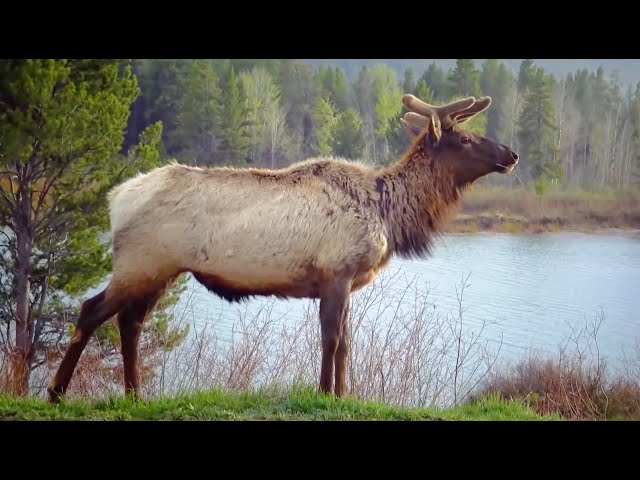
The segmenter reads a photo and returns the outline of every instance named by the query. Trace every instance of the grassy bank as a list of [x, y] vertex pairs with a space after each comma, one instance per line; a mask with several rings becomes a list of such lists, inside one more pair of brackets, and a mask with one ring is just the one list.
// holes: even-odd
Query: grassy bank
[[19, 399], [7, 396], [0, 397], [0, 420], [306, 420], [398, 420], [407, 421], [458, 420], [559, 420], [560, 416], [553, 414], [540, 416], [521, 402], [500, 400], [496, 397], [487, 397], [456, 408], [446, 409], [396, 407], [383, 403], [346, 398], [340, 399], [315, 393], [311, 388], [286, 391], [266, 391], [251, 393], [236, 393], [219, 389], [182, 396], [157, 398], [137, 403], [122, 397], [115, 397], [105, 400], [70, 400], [54, 406], [38, 398]]
[[[138, 405], [121, 398], [123, 375], [121, 356], [116, 348], [110, 358], [105, 358], [106, 347], [93, 338], [79, 362], [64, 405], [50, 406], [42, 398], [61, 360], [63, 349], [57, 351], [31, 375], [31, 399], [11, 398], [9, 361], [0, 353], [0, 419], [183, 419], [390, 420], [403, 419], [430, 420], [441, 419], [484, 420], [559, 418], [574, 420], [640, 420], [640, 339], [633, 349], [621, 351], [621, 364], [613, 371], [597, 343], [605, 312], [570, 327], [570, 333], [554, 347], [528, 350], [516, 358], [501, 358], [502, 338], [485, 331], [488, 322], [475, 323], [470, 331], [463, 329], [465, 305], [462, 298], [467, 281], [460, 284], [458, 314], [444, 315], [435, 310], [428, 288], [398, 272], [388, 274], [352, 298], [349, 323], [352, 346], [346, 374], [348, 389], [357, 399], [338, 400], [313, 393], [315, 389], [260, 390], [260, 386], [316, 385], [321, 360], [318, 303], [308, 303], [299, 321], [285, 324], [281, 314], [272, 310], [276, 300], [269, 301], [257, 312], [239, 310], [230, 341], [223, 340], [213, 320], [195, 328], [195, 332], [172, 350], [152, 350], [143, 338], [141, 374], [144, 397], [150, 400]], [[188, 319], [180, 314], [174, 321], [181, 328]], [[383, 322], [380, 316], [387, 310], [393, 315]], [[412, 407], [429, 405], [440, 407], [424, 409]]]
[[614, 229], [635, 230], [640, 229], [640, 192], [635, 191], [625, 192], [611, 190], [595, 192], [580, 190], [558, 190], [549, 192], [539, 197], [532, 188], [509, 189], [497, 187], [479, 186], [470, 190], [465, 194], [461, 210], [447, 230], [452, 233], [496, 232], [511, 233], [535, 233], [565, 231], [575, 231], [592, 232], [604, 229]]

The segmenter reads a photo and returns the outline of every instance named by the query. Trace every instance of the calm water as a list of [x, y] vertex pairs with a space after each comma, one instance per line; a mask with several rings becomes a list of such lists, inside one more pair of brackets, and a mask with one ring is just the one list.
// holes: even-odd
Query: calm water
[[[483, 335], [496, 341], [503, 337], [502, 356], [521, 353], [529, 347], [552, 351], [570, 335], [572, 326], [583, 327], [600, 313], [605, 315], [598, 333], [598, 346], [614, 367], [623, 349], [633, 348], [640, 337], [640, 235], [618, 234], [596, 235], [573, 233], [556, 233], [540, 235], [486, 234], [448, 236], [438, 241], [432, 258], [424, 261], [394, 259], [386, 275], [392, 275], [400, 270], [406, 278], [428, 286], [430, 300], [440, 314], [456, 314], [458, 307], [456, 288], [468, 276], [463, 300], [465, 325], [478, 327], [483, 320], [494, 322]], [[243, 306], [231, 305], [210, 294], [192, 280], [179, 305], [200, 325], [215, 321], [222, 337], [229, 332], [237, 319], [238, 309], [255, 311], [266, 303], [273, 304], [273, 313], [282, 316], [285, 322], [296, 322], [309, 300], [279, 301], [256, 299]], [[409, 296], [402, 302], [413, 302]], [[394, 287], [402, 290], [402, 282]]]

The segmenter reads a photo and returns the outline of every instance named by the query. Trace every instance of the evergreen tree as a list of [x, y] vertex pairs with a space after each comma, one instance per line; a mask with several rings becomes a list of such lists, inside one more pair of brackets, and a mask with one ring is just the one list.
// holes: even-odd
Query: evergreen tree
[[433, 93], [433, 99], [436, 101], [441, 101], [448, 96], [448, 88], [446, 75], [443, 69], [435, 63], [431, 63], [421, 78]]
[[4, 93], [0, 106], [0, 164], [4, 180], [0, 185], [0, 222], [4, 236], [0, 261], [1, 317], [3, 322], [13, 323], [12, 375], [16, 395], [27, 393], [30, 372], [63, 322], [58, 307], [62, 303], [60, 294], [77, 295], [98, 284], [110, 268], [109, 246], [100, 237], [107, 230], [109, 221], [105, 198], [106, 193], [113, 185], [137, 171], [144, 171], [157, 164], [159, 153], [157, 147], [161, 137], [161, 123], [153, 124], [140, 134], [140, 143], [125, 156], [119, 155], [130, 108], [139, 91], [129, 65], [121, 69], [121, 62], [116, 60], [71, 60], [25, 59], [0, 61], [0, 90]]
[[413, 94], [416, 87], [413, 68], [410, 67], [405, 70], [404, 74], [403, 89], [403, 93], [411, 93]]
[[487, 135], [492, 138], [499, 139], [500, 133], [503, 129], [505, 116], [508, 118], [509, 110], [508, 100], [510, 99], [510, 92], [513, 83], [513, 79], [511, 74], [504, 64], [493, 59], [489, 59], [484, 62], [480, 78], [480, 83], [481, 95], [487, 95], [492, 97], [492, 106], [486, 111], [487, 123]]
[[524, 59], [521, 63], [519, 70], [517, 84], [518, 92], [524, 93], [528, 86], [529, 86], [530, 78], [535, 72], [533, 60], [529, 59]]
[[179, 102], [177, 114], [177, 129], [175, 133], [175, 141], [183, 149], [182, 156], [185, 160], [190, 160], [198, 164], [212, 164], [219, 163], [220, 159], [217, 155], [220, 141], [221, 98], [222, 94], [219, 83], [219, 79], [210, 60], [193, 60], [184, 78], [183, 83], [184, 94]]
[[[515, 80], [513, 73], [506, 67], [503, 62], [499, 66], [494, 88], [490, 92], [494, 104], [492, 108], [498, 111], [493, 117], [488, 117], [487, 134], [495, 135], [496, 139], [505, 143], [510, 143], [511, 126], [511, 120], [514, 116], [513, 111], [516, 93]], [[489, 118], [493, 122], [489, 125]]]
[[313, 77], [311, 66], [303, 64], [300, 60], [282, 60], [278, 83], [281, 89], [283, 106], [287, 112], [286, 117], [287, 129], [294, 140], [298, 139], [300, 147], [299, 156], [305, 156], [310, 154], [312, 150], [312, 137], [313, 131], [310, 112], [318, 92], [314, 88]]
[[519, 137], [522, 157], [527, 159], [532, 178], [537, 181], [544, 181], [558, 177], [561, 173], [555, 142], [555, 127], [554, 123], [555, 113], [552, 99], [553, 91], [552, 78], [544, 73], [543, 69], [537, 68], [530, 77], [527, 92], [523, 100], [523, 107], [518, 121], [519, 127]]
[[427, 103], [434, 103], [434, 94], [427, 84], [424, 79], [420, 79], [416, 85], [415, 94], [417, 97]]
[[450, 89], [449, 91], [451, 96], [460, 95], [464, 97], [471, 96], [479, 96], [480, 89], [479, 72], [475, 66], [475, 62], [470, 59], [458, 59], [456, 62], [456, 66], [449, 75]]
[[[171, 60], [154, 59], [150, 60], [136, 60], [134, 72], [141, 92], [132, 105], [132, 114], [127, 129], [128, 134], [123, 148], [125, 152], [135, 144], [139, 135], [145, 126], [159, 121], [163, 124], [162, 135], [162, 146], [168, 155], [174, 155], [179, 153], [180, 149], [175, 143], [175, 133], [177, 126], [177, 118], [178, 106], [183, 95], [183, 80], [190, 66], [190, 61], [185, 59]], [[135, 126], [133, 124], [136, 120], [134, 108], [141, 108], [143, 117]]]
[[630, 172], [632, 174], [636, 181], [640, 181], [640, 82], [636, 85], [635, 94], [631, 101], [630, 112], [630, 116], [632, 127], [632, 132], [630, 142], [630, 155], [631, 159]]
[[250, 145], [249, 142], [247, 128], [245, 124], [245, 102], [242, 96], [236, 79], [233, 65], [230, 65], [228, 75], [224, 87], [225, 94], [223, 100], [221, 122], [221, 135], [224, 141], [223, 152], [224, 163], [239, 166], [246, 164], [246, 159]]
[[319, 97], [314, 106], [312, 114], [312, 118], [314, 123], [316, 136], [316, 143], [315, 154], [323, 156], [331, 155], [333, 153], [334, 137], [338, 123], [338, 118], [337, 111], [329, 100], [325, 98]]
[[339, 115], [334, 138], [334, 152], [336, 155], [351, 159], [362, 159], [365, 153], [364, 126], [362, 119], [356, 110], [350, 108]]
[[332, 100], [339, 112], [345, 111], [349, 106], [349, 85], [346, 77], [343, 71], [339, 67], [335, 67], [332, 88]]

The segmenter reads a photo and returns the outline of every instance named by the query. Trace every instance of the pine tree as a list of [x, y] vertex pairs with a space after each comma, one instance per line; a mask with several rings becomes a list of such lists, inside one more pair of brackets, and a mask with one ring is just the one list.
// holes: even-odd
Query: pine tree
[[475, 62], [471, 59], [458, 59], [456, 62], [456, 66], [450, 74], [449, 79], [450, 84], [449, 87], [450, 96], [459, 95], [464, 97], [471, 96], [479, 96], [480, 91], [479, 72], [475, 66]]
[[413, 94], [416, 87], [413, 68], [410, 67], [405, 70], [404, 74], [403, 89], [403, 93], [409, 93]]
[[528, 86], [530, 81], [530, 77], [535, 74], [535, 69], [534, 65], [533, 60], [529, 59], [524, 59], [521, 63], [519, 70], [517, 84], [518, 92], [524, 93]]
[[513, 108], [516, 94], [515, 79], [511, 71], [502, 62], [499, 67], [494, 90], [491, 93], [494, 104], [492, 108], [499, 111], [494, 116], [495, 125], [487, 126], [487, 133], [495, 136], [496, 139], [508, 144], [511, 136], [511, 120], [513, 117]]
[[110, 268], [109, 245], [100, 237], [109, 228], [105, 194], [113, 185], [137, 171], [144, 171], [158, 163], [161, 123], [153, 124], [140, 134], [140, 143], [125, 156], [119, 155], [130, 108], [139, 91], [130, 67], [116, 60], [74, 60], [25, 59], [0, 61], [0, 90], [4, 93], [0, 106], [0, 164], [3, 180], [0, 184], [0, 224], [3, 228], [2, 254], [0, 259], [1, 319], [14, 325], [12, 373], [16, 394], [22, 395], [27, 392], [31, 370], [64, 323], [58, 307], [62, 305], [61, 294], [76, 295], [98, 284]]
[[144, 126], [160, 121], [163, 125], [162, 136], [162, 146], [168, 155], [174, 155], [179, 153], [180, 149], [175, 143], [177, 120], [178, 106], [183, 95], [183, 79], [188, 71], [191, 61], [183, 59], [175, 60], [151, 59], [151, 60], [136, 60], [137, 68], [134, 72], [137, 78], [141, 92], [131, 108], [139, 104], [143, 110], [143, 122], [133, 129], [131, 124], [134, 120], [133, 115], [127, 128], [128, 136], [124, 146], [125, 151], [134, 145]]
[[332, 91], [332, 99], [338, 111], [344, 112], [349, 106], [349, 87], [348, 82], [344, 73], [339, 67], [335, 67], [333, 78]]
[[351, 108], [339, 114], [334, 140], [334, 152], [336, 155], [355, 160], [362, 159], [365, 153], [364, 126], [362, 119], [356, 110]]
[[630, 108], [630, 115], [632, 126], [632, 132], [630, 141], [631, 145], [631, 158], [629, 171], [636, 182], [640, 182], [640, 81], [636, 86], [635, 93]]
[[552, 78], [544, 73], [543, 69], [537, 68], [529, 78], [529, 83], [518, 122], [519, 128], [518, 132], [522, 157], [527, 159], [531, 175], [534, 180], [542, 182], [559, 177], [561, 172], [555, 141], [555, 134]]
[[338, 115], [336, 110], [332, 103], [326, 98], [319, 97], [314, 106], [312, 113], [312, 117], [315, 128], [316, 138], [316, 142], [315, 154], [325, 156], [333, 153], [334, 137], [338, 123]]
[[446, 75], [443, 69], [435, 63], [431, 63], [421, 78], [433, 93], [433, 101], [441, 101], [448, 96], [448, 88]]
[[482, 95], [487, 95], [492, 97], [492, 107], [486, 112], [487, 122], [487, 135], [492, 138], [499, 139], [505, 122], [504, 119], [508, 114], [509, 107], [508, 102], [513, 83], [513, 79], [511, 74], [504, 64], [493, 59], [485, 60], [480, 77], [480, 87]]
[[415, 94], [417, 97], [427, 103], [434, 103], [434, 94], [427, 84], [424, 79], [420, 79], [416, 85]]
[[240, 166], [245, 165], [250, 144], [249, 143], [247, 128], [245, 124], [245, 102], [242, 96], [236, 79], [233, 65], [230, 65], [224, 88], [222, 111], [220, 122], [220, 129], [223, 140], [223, 160], [225, 164]]
[[220, 142], [221, 98], [222, 94], [219, 83], [219, 79], [210, 60], [193, 60], [183, 80], [184, 93], [178, 105], [176, 122], [177, 128], [173, 139], [183, 150], [181, 155], [184, 160], [190, 160], [198, 164], [212, 164], [219, 163], [218, 151]]
[[371, 70], [374, 101], [375, 127], [374, 131], [382, 148], [377, 150], [378, 154], [374, 160], [388, 161], [390, 152], [389, 139], [389, 133], [394, 126], [392, 122], [397, 121], [402, 109], [402, 105], [399, 101], [402, 95], [395, 70], [381, 64], [374, 66]]

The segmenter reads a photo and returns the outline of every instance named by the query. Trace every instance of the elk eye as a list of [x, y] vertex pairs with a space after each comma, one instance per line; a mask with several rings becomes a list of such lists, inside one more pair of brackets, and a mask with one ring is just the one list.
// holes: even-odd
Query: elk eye
[[464, 144], [468, 144], [470, 142], [470, 138], [467, 136], [462, 136], [461, 138], [461, 142]]

